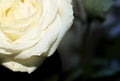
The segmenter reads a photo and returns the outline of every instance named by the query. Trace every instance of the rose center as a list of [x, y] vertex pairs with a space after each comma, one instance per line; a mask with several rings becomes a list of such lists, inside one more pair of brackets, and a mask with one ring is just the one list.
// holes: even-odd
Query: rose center
[[[28, 29], [25, 27], [29, 25], [30, 24], [26, 25], [25, 24], [30, 23], [31, 25], [31, 20], [28, 19], [31, 17], [37, 12], [38, 8], [36, 0], [0, 0], [0, 32], [4, 32], [2, 33], [13, 42], [14, 41], [20, 37], [25, 33], [25, 31], [24, 33], [25, 29]], [[14, 23], [16, 28], [11, 28], [11, 25], [14, 25]], [[25, 20], [27, 19], [28, 20], [24, 22], [26, 23], [21, 22], [24, 20]], [[35, 21], [34, 18], [33, 20]]]
[[9, 22], [13, 22], [13, 21], [22, 19], [27, 18], [31, 16], [35, 13], [37, 9], [36, 2], [35, 0], [0, 0], [0, 24], [5, 25], [11, 23]]

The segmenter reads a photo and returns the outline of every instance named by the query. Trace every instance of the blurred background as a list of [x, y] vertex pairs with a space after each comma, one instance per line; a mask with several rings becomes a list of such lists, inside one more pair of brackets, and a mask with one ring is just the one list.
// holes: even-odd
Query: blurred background
[[120, 77], [119, 79], [120, 73], [120, 0], [73, 0], [73, 4], [74, 14], [75, 17], [74, 22], [71, 28], [64, 37], [58, 49], [62, 62], [62, 66], [63, 72], [62, 76], [64, 79], [65, 80], [61, 79], [61, 81], [90, 81], [88, 80], [97, 81], [105, 80], [114, 81], [120, 81]]
[[55, 53], [50, 57], [48, 57], [38, 69], [31, 74], [29, 76], [27, 73], [13, 72], [9, 70], [2, 66], [0, 66], [0, 81], [4, 81], [8, 80], [13, 81], [20, 81], [24, 80], [29, 81], [91, 81], [99, 81], [103, 80], [114, 81], [120, 81], [120, 77], [119, 79], [120, 73], [120, 0], [73, 0], [72, 4], [73, 6], [74, 12], [74, 16], [75, 18], [73, 24], [70, 29], [66, 34], [64, 37]]

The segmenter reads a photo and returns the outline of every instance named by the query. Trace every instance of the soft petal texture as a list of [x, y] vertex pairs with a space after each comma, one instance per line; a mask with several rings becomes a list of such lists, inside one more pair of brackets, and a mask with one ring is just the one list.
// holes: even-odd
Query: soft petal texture
[[29, 73], [33, 72], [45, 59], [47, 57], [51, 56], [57, 48], [62, 38], [67, 31], [70, 27], [72, 25], [73, 15], [72, 5], [71, 4], [72, 0], [0, 0], [0, 58], [2, 65], [14, 71], [28, 72]]

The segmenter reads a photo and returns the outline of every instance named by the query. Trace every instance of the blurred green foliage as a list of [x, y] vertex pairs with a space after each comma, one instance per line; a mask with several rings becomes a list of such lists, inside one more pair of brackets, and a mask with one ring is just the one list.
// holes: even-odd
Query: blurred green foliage
[[88, 12], [89, 13], [94, 16], [99, 16], [103, 17], [107, 11], [109, 11], [113, 4], [113, 1], [111, 0], [83, 0], [84, 5], [86, 9]]

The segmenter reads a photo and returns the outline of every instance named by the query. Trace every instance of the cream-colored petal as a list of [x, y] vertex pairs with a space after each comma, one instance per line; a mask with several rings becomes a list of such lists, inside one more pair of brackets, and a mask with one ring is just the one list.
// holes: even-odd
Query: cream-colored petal
[[37, 70], [37, 66], [38, 67], [42, 64], [46, 57], [42, 57], [44, 56], [39, 57], [33, 56], [35, 57], [32, 57], [28, 59], [23, 60], [19, 59], [9, 59], [3, 60], [5, 61], [1, 64], [11, 70], [16, 72], [17, 71], [22, 72], [26, 72], [30, 73], [34, 71], [36, 68]]
[[[34, 71], [37, 67], [39, 67], [45, 59], [47, 57], [51, 56], [57, 48], [57, 47], [65, 34], [72, 24], [73, 18], [73, 13], [72, 6], [71, 4], [72, 0], [34, 0], [38, 2], [38, 4], [32, 3], [32, 7], [28, 5], [30, 4], [26, 1], [33, 1], [31, 0], [25, 0], [26, 2], [27, 4], [24, 6], [22, 7], [25, 7], [25, 10], [23, 14], [20, 8], [14, 8], [17, 9], [15, 13], [13, 13], [15, 15], [14, 19], [18, 19], [18, 20], [11, 23], [6, 23], [6, 27], [5, 25], [0, 25], [0, 58], [2, 61], [2, 65], [14, 71], [26, 72], [30, 73]], [[30, 9], [30, 14], [33, 14], [34, 10], [33, 5], [36, 5], [38, 12], [32, 16], [28, 18], [21, 20], [19, 19], [22, 19], [15, 14], [19, 12], [23, 15], [20, 17], [26, 17], [29, 15], [26, 11], [29, 7]], [[24, 2], [20, 2], [20, 5], [24, 5]], [[15, 37], [15, 41], [11, 41], [12, 36], [14, 40]], [[12, 15], [10, 15], [9, 13], [9, 15], [12, 19]], [[12, 11], [11, 9], [11, 14], [12, 14]], [[14, 36], [16, 35], [17, 37]], [[6, 33], [6, 37], [5, 35]], [[8, 38], [7, 36], [8, 34]]]
[[13, 71], [28, 72], [29, 73], [33, 72], [36, 68], [35, 66], [27, 67], [23, 65], [16, 62], [5, 62], [1, 65], [3, 65]]

